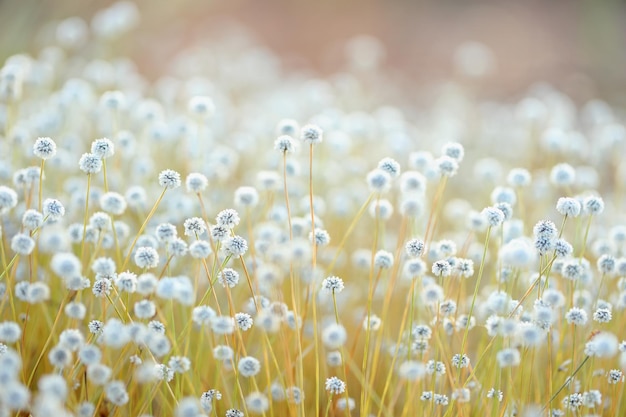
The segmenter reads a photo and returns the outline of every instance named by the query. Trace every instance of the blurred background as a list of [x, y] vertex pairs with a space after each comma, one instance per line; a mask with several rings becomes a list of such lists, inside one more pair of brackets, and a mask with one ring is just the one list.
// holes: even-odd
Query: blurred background
[[[497, 98], [520, 97], [534, 82], [547, 81], [579, 102], [598, 97], [625, 106], [626, 70], [626, 2], [613, 0], [492, 1], [330, 0], [303, 1], [287, 0], [248, 1], [244, 0], [186, 0], [168, 1], [140, 0], [135, 2], [141, 14], [141, 19], [131, 38], [125, 38], [110, 54], [130, 56], [148, 79], [156, 79], [169, 70], [168, 63], [179, 51], [191, 47], [202, 47], [203, 42], [229, 32], [246, 33], [280, 57], [282, 66], [288, 69], [304, 69], [324, 75], [338, 71], [345, 66], [345, 48], [348, 41], [359, 35], [370, 35], [381, 41], [351, 52], [372, 55], [387, 69], [416, 89], [439, 82], [472, 75], [480, 95]], [[0, 62], [12, 54], [23, 52], [35, 53], [50, 34], [45, 28], [67, 18], [77, 15], [89, 23], [96, 12], [111, 5], [114, 1], [98, 0], [0, 0]]]

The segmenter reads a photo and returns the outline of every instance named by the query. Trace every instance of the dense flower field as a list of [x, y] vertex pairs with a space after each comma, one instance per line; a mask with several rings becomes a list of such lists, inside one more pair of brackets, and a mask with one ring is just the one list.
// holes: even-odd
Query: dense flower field
[[[282, 70], [280, 58], [243, 34], [233, 32], [198, 48], [181, 51], [154, 83], [143, 77], [131, 60], [110, 55], [138, 23], [139, 15], [132, 3], [121, 2], [99, 12], [90, 23], [74, 17], [57, 23], [48, 42], [35, 53], [7, 57], [0, 74], [0, 416], [322, 416], [626, 416], [623, 373], [626, 366], [626, 256], [626, 131], [622, 112], [599, 100], [578, 104], [549, 85], [537, 84], [524, 96], [500, 102], [478, 100], [461, 82], [442, 85], [418, 106], [403, 94], [403, 85], [382, 65], [382, 45], [373, 38], [360, 37], [348, 44], [346, 71], [327, 77]], [[489, 56], [481, 45], [469, 44], [457, 62], [468, 79], [488, 70]]]

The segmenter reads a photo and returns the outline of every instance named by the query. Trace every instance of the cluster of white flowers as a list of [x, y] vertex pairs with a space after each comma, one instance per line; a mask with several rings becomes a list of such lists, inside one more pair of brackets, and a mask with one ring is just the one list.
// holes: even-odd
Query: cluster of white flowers
[[[5, 58], [0, 75], [0, 415], [122, 415], [144, 415], [151, 410], [181, 416], [287, 413], [321, 415], [320, 404], [337, 415], [357, 409], [363, 415], [416, 415], [418, 407], [471, 407], [477, 410], [498, 409], [498, 415], [515, 415], [514, 406], [548, 408], [557, 413], [617, 406], [616, 416], [626, 413], [623, 385], [626, 356], [626, 335], [620, 325], [626, 306], [626, 219], [624, 212], [626, 133], [622, 111], [596, 99], [577, 107], [564, 93], [544, 84], [516, 103], [474, 102], [460, 83], [429, 106], [403, 105], [402, 91], [396, 79], [381, 67], [359, 72], [354, 62], [334, 76], [323, 78], [282, 70], [276, 57], [243, 33], [179, 53], [153, 83], [127, 58], [107, 59], [106, 53], [139, 24], [139, 8], [125, 0], [96, 13], [90, 24], [78, 16], [53, 23], [41, 34], [56, 33], [35, 55], [19, 54]], [[383, 47], [370, 38], [349, 45], [349, 60], [361, 46], [369, 56]], [[552, 372], [551, 378], [538, 380], [536, 369]], [[403, 395], [421, 393], [422, 405]], [[573, 382], [585, 376], [584, 392]]]

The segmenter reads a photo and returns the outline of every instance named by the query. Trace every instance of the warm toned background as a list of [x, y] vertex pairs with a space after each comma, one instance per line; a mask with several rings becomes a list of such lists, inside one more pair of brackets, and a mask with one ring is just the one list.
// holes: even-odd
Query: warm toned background
[[[452, 60], [454, 49], [465, 40], [481, 41], [492, 49], [497, 59], [497, 73], [481, 84], [480, 91], [489, 96], [511, 97], [523, 93], [532, 82], [548, 80], [580, 102], [596, 96], [626, 105], [623, 93], [626, 89], [626, 2], [613, 0], [488, 1], [338, 0], [299, 1], [293, 0], [139, 0], [138, 4], [142, 14], [142, 21], [133, 41], [123, 46], [149, 78], [156, 78], [164, 68], [163, 64], [180, 49], [193, 44], [199, 45], [229, 23], [235, 22], [244, 25], [265, 44], [283, 57], [286, 65], [296, 67], [310, 66], [321, 73], [333, 72], [343, 65], [340, 51], [346, 40], [357, 34], [371, 34], [381, 39], [387, 47], [386, 65], [400, 70], [417, 86], [456, 77]], [[34, 51], [33, 39], [44, 22], [76, 15], [89, 20], [96, 10], [112, 3], [104, 0], [0, 0], [0, 61], [13, 52]]]

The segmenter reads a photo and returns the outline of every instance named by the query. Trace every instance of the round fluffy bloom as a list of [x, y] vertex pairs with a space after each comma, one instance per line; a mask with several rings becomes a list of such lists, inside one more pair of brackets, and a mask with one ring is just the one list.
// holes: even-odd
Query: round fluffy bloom
[[253, 324], [253, 320], [251, 316], [250, 315], [246, 313], [240, 312], [241, 313], [236, 313], [234, 318], [237, 326], [240, 330], [245, 331], [251, 328]]
[[323, 280], [322, 285], [323, 290], [334, 293], [340, 293], [344, 288], [344, 284], [342, 279], [338, 277], [334, 276], [329, 276]]
[[121, 406], [126, 404], [129, 400], [129, 396], [126, 390], [124, 382], [115, 380], [108, 383], [105, 388], [105, 397], [113, 404], [117, 406]]
[[584, 212], [589, 215], [594, 215], [601, 214], [604, 209], [604, 202], [602, 198], [595, 196], [590, 196], [584, 199], [583, 204]]
[[400, 176], [401, 171], [400, 164], [392, 158], [387, 157], [379, 161], [377, 168], [382, 170], [388, 173], [392, 178], [396, 178]]
[[18, 201], [18, 196], [16, 192], [12, 189], [8, 187], [0, 185], [0, 214], [6, 213], [17, 205]]
[[15, 343], [20, 339], [21, 335], [21, 327], [17, 323], [10, 321], [0, 322], [0, 341], [7, 343]]
[[337, 349], [341, 347], [346, 341], [347, 337], [347, 333], [344, 327], [339, 324], [332, 323], [324, 328], [322, 332], [322, 340], [325, 346], [329, 349]]
[[11, 249], [18, 254], [23, 256], [31, 254], [35, 247], [35, 241], [28, 235], [24, 233], [19, 233], [14, 235], [11, 241]]
[[598, 258], [597, 263], [597, 267], [600, 273], [605, 274], [611, 274], [615, 271], [616, 261], [614, 257], [608, 254], [603, 254]]
[[199, 173], [190, 173], [186, 178], [185, 182], [186, 188], [188, 192], [196, 193], [200, 193], [204, 191], [208, 185], [208, 181], [207, 177], [203, 174]]
[[434, 262], [432, 266], [432, 272], [435, 276], [440, 277], [446, 277], [450, 276], [452, 272], [452, 268], [450, 264], [447, 260], [441, 260]]
[[55, 156], [57, 148], [56, 144], [51, 138], [47, 137], [39, 137], [35, 142], [33, 146], [33, 151], [34, 155], [44, 160], [46, 160]]
[[95, 174], [100, 172], [102, 168], [102, 159], [95, 155], [91, 153], [84, 153], [79, 160], [79, 166], [80, 170], [87, 174]]
[[27, 209], [24, 213], [22, 217], [22, 224], [26, 230], [33, 230], [39, 228], [43, 223], [44, 218], [42, 213], [41, 213], [36, 210], [32, 209]]
[[212, 331], [217, 334], [230, 334], [234, 332], [235, 323], [233, 318], [228, 316], [215, 316], [210, 319], [210, 323]]
[[193, 217], [185, 220], [184, 225], [184, 230], [185, 228], [184, 234], [187, 236], [199, 236], [205, 232], [207, 228], [206, 224], [203, 219], [197, 217]]
[[321, 128], [316, 125], [312, 124], [307, 124], [301, 128], [300, 135], [301, 140], [306, 144], [312, 145], [320, 143], [323, 141], [323, 132]]
[[243, 186], [236, 189], [234, 195], [234, 204], [237, 206], [250, 207], [254, 207], [258, 204], [259, 200], [259, 195], [257, 191], [254, 187], [248, 186]]
[[606, 308], [597, 308], [594, 313], [593, 316], [593, 320], [600, 323], [606, 323], [610, 322], [612, 318], [612, 314], [610, 309]]
[[250, 356], [246, 356], [241, 358], [238, 363], [237, 367], [240, 374], [245, 377], [250, 377], [255, 375], [259, 373], [261, 366], [260, 362], [255, 358]]
[[175, 171], [170, 169], [165, 170], [161, 171], [158, 177], [159, 185], [168, 189], [173, 189], [178, 188], [181, 184], [181, 178], [179, 173]]
[[486, 220], [488, 225], [492, 227], [496, 227], [500, 225], [505, 219], [505, 215], [500, 209], [493, 207], [488, 207], [483, 209], [481, 213]]
[[325, 384], [325, 389], [331, 394], [342, 394], [345, 390], [346, 385], [344, 381], [343, 381], [337, 377], [333, 376], [334, 377], [327, 378]]
[[445, 144], [442, 148], [442, 154], [443, 154], [455, 160], [460, 163], [464, 157], [464, 148], [462, 144], [457, 142], [450, 142]]
[[57, 368], [64, 368], [70, 366], [73, 362], [72, 358], [72, 354], [70, 350], [62, 346], [58, 345], [50, 350], [48, 354], [48, 358], [51, 364]]
[[239, 215], [237, 211], [233, 209], [226, 209], [219, 212], [216, 217], [216, 223], [221, 226], [228, 227], [226, 228], [232, 229], [240, 223], [240, 219]]
[[125, 198], [121, 194], [114, 192], [108, 192], [103, 194], [100, 198], [99, 202], [101, 207], [105, 212], [110, 213], [115, 215], [119, 215], [123, 214], [126, 209], [127, 205]]
[[564, 239], [557, 239], [554, 243], [554, 250], [557, 257], [562, 258], [570, 256], [573, 252], [573, 248], [571, 244]]
[[189, 252], [192, 257], [198, 259], [206, 258], [211, 255], [212, 249], [210, 243], [206, 241], [202, 240], [197, 240], [189, 245]]
[[225, 287], [227, 286], [231, 288], [235, 287], [239, 281], [239, 273], [231, 268], [224, 268], [218, 272], [218, 281], [221, 285]]
[[508, 348], [501, 350], [497, 353], [496, 358], [500, 367], [503, 368], [505, 367], [518, 366], [520, 362], [521, 358], [520, 354], [518, 350], [513, 348]]
[[434, 163], [438, 171], [441, 176], [449, 177], [453, 177], [457, 173], [459, 165], [457, 160], [446, 155], [443, 155], [435, 160]]
[[215, 112], [215, 105], [213, 101], [210, 97], [206, 96], [194, 96], [190, 98], [187, 108], [190, 114], [203, 118], [210, 118]]
[[260, 392], [255, 391], [247, 395], [245, 399], [248, 410], [252, 413], [261, 414], [266, 412], [269, 408], [269, 401], [266, 395]]
[[523, 168], [515, 168], [508, 172], [507, 179], [507, 183], [512, 187], [525, 187], [531, 184], [531, 175], [529, 171]]
[[375, 253], [374, 258], [374, 266], [378, 268], [384, 269], [388, 269], [392, 267], [394, 262], [394, 257], [392, 253], [384, 250], [380, 250]]
[[388, 172], [381, 169], [377, 168], [367, 174], [366, 180], [369, 188], [371, 192], [376, 192], [381, 193], [385, 192], [389, 190], [391, 186], [391, 176]]
[[468, 356], [464, 354], [463, 355], [459, 354], [455, 354], [452, 358], [452, 365], [458, 368], [464, 368], [469, 366], [470, 362], [470, 360]]
[[294, 141], [292, 137], [288, 135], [281, 135], [275, 140], [274, 145], [274, 149], [282, 153], [294, 153]]
[[566, 313], [565, 318], [569, 324], [573, 324], [578, 326], [582, 326], [586, 324], [588, 319], [587, 312], [581, 308], [573, 307]]
[[312, 231], [309, 235], [309, 240], [313, 241], [313, 235], [315, 239], [315, 244], [318, 246], [325, 246], [329, 244], [330, 242], [330, 236], [327, 231], [319, 228], [315, 228], [314, 234]]
[[148, 247], [139, 247], [136, 251], [134, 257], [134, 261], [137, 266], [141, 268], [153, 268], [158, 266], [159, 260], [159, 256], [157, 252], [154, 248]]
[[399, 368], [398, 372], [401, 378], [411, 381], [415, 381], [420, 379], [425, 376], [427, 371], [425, 366], [422, 362], [411, 360], [402, 363]]
[[589, 356], [604, 357], [611, 357], [617, 354], [619, 345], [617, 337], [614, 334], [606, 332], [602, 332], [595, 335], [591, 340], [586, 343], [584, 353]]
[[228, 238], [223, 241], [223, 248], [226, 253], [231, 256], [236, 257], [242, 256], [246, 253], [248, 249], [248, 245], [246, 240], [242, 237], [236, 235], [232, 237]]
[[550, 173], [550, 180], [554, 185], [559, 186], [569, 186], [573, 184], [575, 180], [575, 172], [574, 168], [570, 165], [566, 163], [562, 163], [554, 166]]
[[134, 312], [136, 317], [140, 319], [149, 319], [153, 317], [156, 313], [156, 306], [152, 301], [148, 300], [142, 300], [134, 303]]
[[100, 158], [108, 158], [114, 155], [115, 149], [114, 145], [110, 139], [106, 138], [100, 138], [94, 140], [91, 145], [91, 153], [96, 156]]
[[225, 417], [244, 417], [244, 413], [242, 411], [235, 409], [231, 409], [233, 408], [226, 410]]
[[562, 215], [570, 217], [577, 217], [581, 212], [581, 203], [577, 200], [573, 198], [569, 197], [562, 197], [558, 199], [556, 206], [557, 211]]
[[59, 200], [50, 198], [44, 200], [42, 205], [43, 210], [44, 218], [47, 218], [51, 220], [57, 220], [65, 215], [65, 208]]
[[155, 232], [156, 236], [159, 241], [166, 242], [173, 240], [177, 237], [177, 231], [175, 226], [169, 223], [162, 223], [157, 226]]
[[405, 245], [405, 250], [408, 256], [412, 258], [416, 258], [421, 256], [424, 253], [425, 245], [423, 241], [418, 239], [410, 239]]

